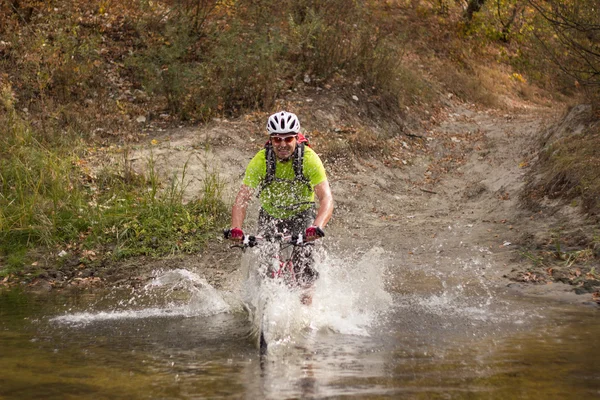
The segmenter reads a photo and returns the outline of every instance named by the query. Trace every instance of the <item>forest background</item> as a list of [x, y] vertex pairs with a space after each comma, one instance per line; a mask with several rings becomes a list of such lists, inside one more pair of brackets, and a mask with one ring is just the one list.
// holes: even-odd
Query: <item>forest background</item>
[[[161, 176], [151, 156], [144, 171], [132, 169], [131, 151], [147, 137], [147, 126], [170, 128], [203, 124], [222, 118], [246, 118], [262, 126], [265, 116], [283, 104], [287, 95], [314, 87], [348, 95], [358, 88], [370, 99], [364, 110], [369, 118], [410, 127], [411, 122], [436, 111], [448, 96], [483, 107], [502, 108], [506, 98], [515, 97], [534, 104], [586, 105], [584, 132], [545, 145], [535, 169], [540, 178], [524, 196], [530, 205], [544, 197], [580, 202], [585, 217], [597, 224], [600, 207], [600, 89], [600, 1], [596, 0], [261, 0], [174, 0], [166, 1], [68, 0], [11, 0], [0, 3], [0, 279], [3, 283], [28, 282], [52, 270], [87, 267], [98, 268], [135, 256], [160, 256], [201, 251], [206, 240], [227, 223], [228, 214], [218, 173], [207, 167], [201, 195], [192, 201], [184, 201], [184, 176]], [[379, 154], [389, 138], [363, 128], [360, 134], [348, 135], [348, 146], [341, 149], [316, 132], [324, 158], [343, 151], [355, 157]], [[595, 234], [578, 249], [588, 259], [600, 260], [600, 235]], [[120, 162], [102, 166], [101, 159], [117, 154]], [[553, 255], [557, 260], [566, 257], [557, 240]], [[545, 256], [541, 251], [531, 259], [538, 262]]]

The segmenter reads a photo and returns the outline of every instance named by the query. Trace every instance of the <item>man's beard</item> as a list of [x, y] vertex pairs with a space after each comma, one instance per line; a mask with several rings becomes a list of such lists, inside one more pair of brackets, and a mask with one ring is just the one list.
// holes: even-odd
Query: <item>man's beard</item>
[[287, 162], [294, 158], [295, 149], [291, 151], [288, 156], [284, 157], [282, 157], [275, 152], [276, 157], [278, 161], [283, 162]]

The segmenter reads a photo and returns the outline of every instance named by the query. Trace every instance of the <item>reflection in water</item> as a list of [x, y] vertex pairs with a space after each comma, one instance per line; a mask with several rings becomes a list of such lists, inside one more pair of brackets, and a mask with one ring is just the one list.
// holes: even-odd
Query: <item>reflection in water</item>
[[[299, 308], [297, 327], [280, 330], [282, 340], [261, 360], [251, 338], [252, 330], [237, 293], [217, 292], [199, 277], [182, 270], [161, 275], [143, 291], [34, 296], [15, 291], [0, 293], [0, 397], [9, 398], [243, 398], [292, 398], [355, 397], [504, 399], [525, 398], [590, 398], [600, 396], [600, 321], [597, 310], [515, 299], [480, 284], [465, 285], [458, 277], [407, 269], [394, 273], [410, 282], [391, 293], [384, 290], [384, 257], [370, 252], [357, 260], [322, 259], [322, 286], [316, 288], [314, 306]], [[371, 268], [373, 261], [382, 269]]]

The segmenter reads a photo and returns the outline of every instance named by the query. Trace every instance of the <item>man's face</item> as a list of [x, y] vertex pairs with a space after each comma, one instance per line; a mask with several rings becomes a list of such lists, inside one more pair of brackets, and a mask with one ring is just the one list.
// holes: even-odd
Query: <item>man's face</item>
[[271, 136], [271, 141], [276, 157], [281, 161], [286, 161], [290, 159], [294, 152], [297, 142], [297, 138], [296, 134], [292, 133], [291, 134], [281, 135], [275, 135]]

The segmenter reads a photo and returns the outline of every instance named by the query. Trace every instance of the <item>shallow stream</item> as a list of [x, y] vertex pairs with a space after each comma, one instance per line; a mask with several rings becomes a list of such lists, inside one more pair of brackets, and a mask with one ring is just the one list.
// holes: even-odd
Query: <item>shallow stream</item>
[[[32, 295], [13, 290], [0, 293], [0, 398], [12, 399], [51, 398], [135, 399], [140, 398], [178, 399], [183, 398], [381, 398], [524, 399], [528, 398], [569, 399], [600, 398], [600, 315], [598, 309], [523, 298], [489, 287], [484, 281], [440, 273], [424, 273], [420, 268], [408, 267], [394, 275], [381, 252], [369, 252], [357, 260], [323, 260], [320, 284], [314, 291], [312, 307], [302, 306], [296, 298], [273, 295], [277, 306], [271, 317], [275, 325], [269, 354], [260, 358], [253, 337], [253, 330], [239, 292], [215, 290], [194, 272], [182, 270], [156, 273], [156, 278], [142, 289]], [[401, 278], [403, 285], [391, 284]]]

